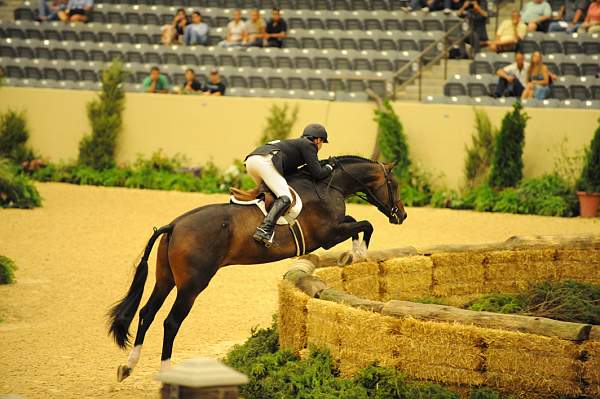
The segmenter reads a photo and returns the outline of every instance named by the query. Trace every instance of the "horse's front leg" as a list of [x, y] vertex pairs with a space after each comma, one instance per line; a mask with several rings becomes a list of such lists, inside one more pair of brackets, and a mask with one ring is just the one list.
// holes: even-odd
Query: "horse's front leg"
[[[368, 246], [373, 232], [373, 227], [370, 222], [366, 221], [357, 222], [352, 216], [345, 216], [344, 220], [338, 225], [333, 227], [331, 233], [329, 241], [323, 245], [323, 248], [328, 249], [352, 237], [353, 245], [352, 253], [347, 252], [343, 254], [338, 261], [339, 264], [345, 265], [350, 264], [357, 258], [366, 258]], [[363, 238], [362, 243], [359, 239], [359, 233], [363, 232]]]

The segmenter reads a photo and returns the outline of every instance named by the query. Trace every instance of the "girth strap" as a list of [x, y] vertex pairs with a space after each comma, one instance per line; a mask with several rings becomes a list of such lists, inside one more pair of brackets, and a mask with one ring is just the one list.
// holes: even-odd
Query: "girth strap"
[[296, 220], [295, 223], [290, 223], [289, 226], [291, 232], [296, 246], [296, 256], [303, 256], [306, 252], [306, 247], [303, 232], [299, 220]]

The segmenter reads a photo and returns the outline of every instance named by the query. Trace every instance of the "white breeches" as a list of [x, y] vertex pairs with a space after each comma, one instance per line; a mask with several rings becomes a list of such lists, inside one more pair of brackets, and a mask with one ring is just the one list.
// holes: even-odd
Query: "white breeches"
[[292, 196], [287, 182], [283, 176], [277, 171], [272, 162], [273, 154], [269, 154], [265, 155], [253, 155], [246, 159], [245, 164], [249, 175], [250, 175], [257, 185], [259, 185], [263, 182], [267, 185], [276, 196], [278, 198], [286, 195], [292, 201]]

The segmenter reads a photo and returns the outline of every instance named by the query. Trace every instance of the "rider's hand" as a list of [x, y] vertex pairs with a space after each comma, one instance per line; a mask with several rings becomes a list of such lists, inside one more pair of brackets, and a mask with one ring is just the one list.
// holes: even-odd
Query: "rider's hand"
[[335, 167], [337, 163], [337, 159], [335, 157], [331, 156], [328, 160], [328, 164], [333, 168], [331, 169], [335, 168]]

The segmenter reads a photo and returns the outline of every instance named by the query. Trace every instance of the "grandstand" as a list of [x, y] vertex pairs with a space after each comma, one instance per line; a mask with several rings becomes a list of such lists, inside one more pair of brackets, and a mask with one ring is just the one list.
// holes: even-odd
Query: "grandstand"
[[[134, 92], [143, 90], [141, 83], [152, 65], [157, 65], [173, 86], [180, 86], [184, 81], [184, 70], [193, 67], [200, 80], [207, 80], [210, 69], [217, 67], [227, 87], [227, 95], [247, 97], [273, 97], [352, 101], [368, 101], [368, 88], [381, 97], [444, 103], [503, 105], [509, 100], [500, 101], [490, 97], [497, 82], [494, 71], [513, 60], [510, 53], [497, 54], [483, 51], [470, 60], [445, 60], [452, 43], [468, 36], [469, 25], [455, 14], [439, 12], [406, 12], [404, 0], [282, 0], [275, 3], [270, 0], [102, 0], [96, 2], [89, 23], [35, 22], [37, 2], [25, 1], [13, 9], [14, 21], [4, 19], [0, 24], [0, 64], [4, 69], [6, 85], [73, 89], [96, 90], [99, 84], [99, 74], [112, 59], [120, 58], [129, 74], [126, 90]], [[524, 52], [542, 51], [550, 70], [561, 77], [552, 87], [551, 100], [533, 105], [597, 107], [600, 96], [600, 34], [532, 33], [522, 43]], [[216, 45], [225, 37], [225, 27], [234, 8], [241, 8], [244, 19], [256, 7], [265, 15], [275, 5], [281, 8], [289, 29], [283, 48], [222, 48]], [[200, 10], [211, 31], [208, 46], [164, 45], [160, 43], [162, 25], [170, 24], [178, 7]], [[490, 11], [509, 10], [517, 5], [509, 0], [498, 5], [490, 2]], [[490, 16], [487, 31], [494, 31], [497, 20]]]

